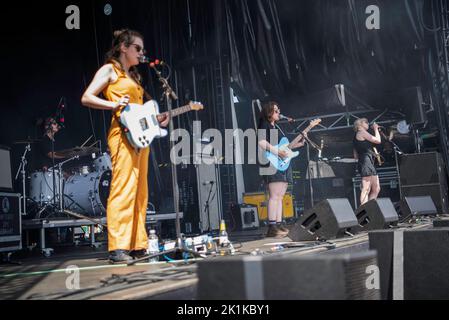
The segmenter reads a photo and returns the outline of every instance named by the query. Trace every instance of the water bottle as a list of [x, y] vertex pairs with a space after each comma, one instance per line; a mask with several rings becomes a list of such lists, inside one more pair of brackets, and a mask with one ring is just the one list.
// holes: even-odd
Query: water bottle
[[[154, 254], [159, 253], [159, 244], [157, 235], [155, 230], [150, 230], [148, 241], [148, 254], [150, 255]], [[149, 258], [149, 262], [155, 262], [159, 261], [159, 257]]]
[[221, 220], [219, 234], [219, 244], [221, 247], [225, 247], [228, 246], [229, 242], [228, 238], [228, 234], [226, 230], [226, 227], [225, 220]]

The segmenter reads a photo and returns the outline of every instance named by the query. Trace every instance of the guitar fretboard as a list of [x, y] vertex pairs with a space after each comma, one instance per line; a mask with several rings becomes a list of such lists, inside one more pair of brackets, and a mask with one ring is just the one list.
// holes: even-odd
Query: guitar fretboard
[[191, 110], [191, 106], [190, 105], [186, 105], [186, 106], [181, 107], [171, 111], [171, 116], [174, 117], [179, 115], [190, 111]]
[[187, 106], [180, 107], [171, 111], [172, 112], [165, 112], [157, 116], [159, 117], [170, 114], [171, 117], [175, 117], [187, 112], [191, 111], [191, 106], [189, 105], [185, 105]]

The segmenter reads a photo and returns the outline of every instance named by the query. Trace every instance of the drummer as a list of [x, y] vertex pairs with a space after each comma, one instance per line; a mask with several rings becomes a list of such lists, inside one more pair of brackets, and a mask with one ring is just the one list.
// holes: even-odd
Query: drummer
[[48, 117], [44, 123], [44, 131], [43, 138], [40, 142], [38, 146], [38, 161], [37, 165], [39, 170], [47, 171], [50, 168], [60, 160], [65, 158], [64, 156], [53, 151], [58, 149], [59, 146], [57, 146], [55, 136], [59, 132], [61, 127], [56, 120], [52, 117]]

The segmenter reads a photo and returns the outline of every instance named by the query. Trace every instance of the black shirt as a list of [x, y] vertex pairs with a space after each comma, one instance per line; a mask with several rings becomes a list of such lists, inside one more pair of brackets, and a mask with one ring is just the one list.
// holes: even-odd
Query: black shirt
[[[276, 126], [265, 120], [261, 120], [259, 123], [258, 130], [257, 135], [258, 133], [258, 141], [265, 140], [271, 144], [273, 146], [274, 146], [278, 145], [280, 140], [284, 137], [285, 137], [281, 129], [280, 131]], [[277, 132], [277, 138], [276, 140], [274, 135], [271, 135], [271, 130], [276, 130]], [[259, 163], [261, 166], [268, 167], [270, 163], [262, 164], [264, 163]], [[266, 150], [262, 150], [260, 151], [264, 151]]]
[[356, 136], [358, 135], [356, 134], [355, 133], [353, 140], [353, 144], [354, 148], [358, 154], [359, 158], [364, 155], [367, 155], [371, 157], [375, 154], [374, 153], [373, 148], [372, 150], [373, 145], [370, 141], [366, 140], [362, 141], [357, 140]]
[[[52, 140], [46, 135], [45, 134], [41, 141], [38, 145], [37, 151], [37, 170], [41, 170], [44, 166], [48, 168], [53, 166], [53, 162], [51, 158], [47, 154], [52, 152]], [[54, 151], [58, 150], [58, 145], [56, 141], [54, 143]], [[55, 164], [59, 161], [55, 159]]]
[[[281, 138], [285, 137], [285, 136], [282, 131], [277, 128], [277, 126], [273, 125], [269, 122], [265, 120], [261, 120], [258, 127], [258, 141], [263, 140], [263, 136], [264, 137], [266, 138], [264, 140], [268, 141], [273, 146], [278, 144]], [[277, 130], [278, 134], [277, 140], [271, 141], [271, 137], [270, 130]], [[273, 138], [274, 140], [274, 135]]]

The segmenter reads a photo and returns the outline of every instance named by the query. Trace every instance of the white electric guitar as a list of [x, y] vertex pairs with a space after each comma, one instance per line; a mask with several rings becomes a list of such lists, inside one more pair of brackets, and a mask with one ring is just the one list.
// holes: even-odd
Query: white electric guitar
[[[151, 100], [142, 105], [129, 103], [121, 112], [120, 117], [120, 121], [125, 131], [127, 138], [133, 147], [140, 149], [149, 147], [154, 138], [167, 136], [168, 132], [164, 129], [159, 127], [159, 123], [164, 120], [168, 113], [168, 111], [158, 115], [158, 105], [155, 100]], [[170, 112], [170, 116], [174, 117], [193, 110], [197, 111], [203, 109], [204, 107], [200, 102], [191, 102], [187, 105], [174, 109]]]

